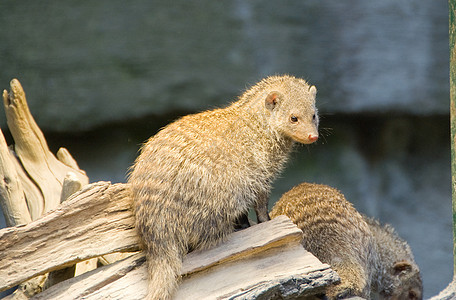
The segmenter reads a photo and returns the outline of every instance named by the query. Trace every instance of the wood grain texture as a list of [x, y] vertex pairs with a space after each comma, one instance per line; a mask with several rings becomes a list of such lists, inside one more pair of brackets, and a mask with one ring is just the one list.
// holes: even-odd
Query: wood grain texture
[[60, 193], [64, 178], [68, 172], [74, 172], [77, 176], [83, 185], [88, 184], [88, 179], [84, 172], [78, 169], [74, 169], [66, 164], [72, 164], [70, 159], [63, 153], [64, 163], [57, 159], [50, 151], [44, 136], [30, 112], [27, 103], [24, 90], [17, 79], [13, 79], [10, 84], [10, 94], [5, 90], [3, 93], [3, 100], [6, 116], [8, 126], [15, 142], [14, 148], [26, 172], [39, 188], [45, 200], [44, 205], [44, 213], [58, 206], [60, 202]]
[[298, 243], [292, 243], [269, 249], [237, 260], [214, 266], [208, 269], [185, 277], [176, 294], [174, 299], [256, 299], [260, 298], [269, 299], [268, 295], [283, 299], [307, 295], [311, 295], [322, 292], [324, 287], [337, 279], [337, 275], [326, 274], [325, 270], [329, 270], [329, 266], [322, 263], [307, 251]]
[[109, 253], [137, 249], [139, 244], [139, 239], [135, 231], [130, 199], [125, 184], [112, 185], [108, 182], [99, 182], [87, 186], [71, 197], [55, 210], [37, 220], [26, 225], [7, 228], [0, 230], [0, 290], [6, 289], [37, 275], [61, 268], [83, 260]]
[[298, 242], [302, 240], [302, 231], [293, 224], [286, 216], [281, 216], [275, 219], [246, 229], [232, 234], [230, 238], [229, 242], [222, 243], [220, 247], [216, 247], [208, 250], [200, 251], [195, 251], [187, 255], [188, 262], [183, 267], [182, 274], [188, 274], [223, 262], [235, 260], [240, 256], [251, 255], [259, 251], [264, 251], [270, 248], [280, 246], [289, 243]]
[[[107, 286], [112, 284], [119, 287], [119, 289], [125, 289], [126, 298], [116, 298], [119, 299], [143, 299], [146, 293], [147, 287], [146, 281], [147, 279], [147, 274], [145, 266], [145, 257], [143, 253], [138, 253], [118, 262], [104, 266], [56, 285], [35, 296], [33, 299], [37, 300], [58, 299], [64, 300], [76, 299], [84, 297], [84, 299], [96, 297], [98, 294], [100, 299], [104, 298], [100, 295]], [[129, 283], [125, 285], [118, 281], [128, 274], [128, 278], [135, 278], [127, 281]], [[116, 299], [110, 295], [109, 298]]]
[[[227, 241], [207, 250], [190, 253], [184, 260], [181, 274], [183, 278], [174, 299], [273, 299], [277, 296], [284, 300], [299, 296], [321, 293], [325, 286], [338, 280], [338, 276], [327, 266], [301, 247], [302, 232], [284, 215], [273, 220], [231, 234]], [[134, 228], [134, 218], [131, 208], [132, 202], [127, 184], [112, 184], [108, 182], [99, 182], [87, 186], [73, 195], [55, 210], [30, 224], [0, 229], [0, 290], [6, 289], [37, 275], [54, 270], [94, 257], [115, 252], [139, 249], [140, 241]], [[147, 272], [143, 252], [114, 263], [88, 272], [57, 284], [35, 296], [35, 299], [73, 299], [77, 298], [92, 299], [143, 299], [147, 290]]]
[[[70, 194], [89, 182], [84, 171], [80, 170], [75, 160], [66, 148], [62, 148], [57, 152], [58, 159], [50, 152], [43, 134], [34, 120], [29, 110], [23, 89], [18, 80], [14, 79], [10, 84], [11, 92], [3, 90], [3, 102], [9, 128], [15, 141], [14, 147], [8, 147], [2, 133], [0, 139], [0, 173], [4, 179], [0, 183], [0, 201], [8, 226], [14, 226], [20, 224], [25, 224], [41, 217], [45, 212], [55, 208], [60, 204], [62, 196], [62, 184], [64, 176], [72, 174], [77, 178], [71, 184], [67, 184], [63, 194], [65, 200]], [[43, 288], [35, 285], [43, 280], [24, 282], [21, 287], [16, 290], [15, 296], [20, 297], [17, 293], [23, 292], [23, 294], [33, 293]]]
[[13, 226], [17, 224], [24, 224], [31, 221], [31, 217], [27, 207], [27, 205], [20, 178], [15, 166], [14, 161], [15, 159], [10, 152], [2, 132], [0, 131], [0, 172], [1, 176], [0, 185], [0, 195], [1, 201], [0, 201], [7, 225], [9, 226]]
[[71, 172], [68, 172], [64, 179], [61, 192], [60, 201], [61, 203], [68, 199], [71, 195], [75, 193], [81, 189], [83, 185], [77, 177], [75, 173]]
[[4, 180], [0, 184], [0, 200], [8, 226], [23, 224], [39, 218], [45, 212], [55, 208], [60, 204], [62, 186], [65, 176], [69, 173], [73, 173], [83, 186], [89, 183], [84, 171], [80, 170], [75, 160], [65, 148], [61, 148], [57, 153], [58, 159], [50, 152], [43, 134], [36, 123], [29, 110], [24, 91], [18, 80], [13, 79], [10, 84], [11, 91], [3, 90], [3, 102], [9, 127], [15, 142], [14, 147], [8, 147], [2, 133], [0, 139], [0, 172]]
[[[281, 217], [232, 234], [227, 241], [209, 250], [191, 253], [184, 259], [182, 272], [183, 278], [174, 299], [255, 299], [259, 298], [272, 299], [277, 296], [281, 299], [293, 299], [298, 296], [311, 295], [322, 292], [324, 287], [339, 280], [337, 274], [307, 251], [303, 249], [300, 243], [302, 232], [286, 217]], [[34, 299], [144, 299], [147, 289], [147, 272], [143, 253], [137, 253], [123, 260], [97, 269], [56, 285], [34, 297]]]

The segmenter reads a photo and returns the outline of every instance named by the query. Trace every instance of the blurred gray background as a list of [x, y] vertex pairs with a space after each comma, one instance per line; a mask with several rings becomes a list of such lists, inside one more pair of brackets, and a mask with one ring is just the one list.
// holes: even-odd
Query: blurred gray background
[[[229, 104], [247, 88], [265, 76], [286, 73], [307, 79], [318, 88], [317, 102], [321, 115], [321, 138], [314, 146], [298, 146], [286, 170], [274, 186], [273, 201], [277, 200], [281, 194], [302, 181], [322, 183], [337, 187], [362, 212], [391, 224], [410, 244], [422, 271], [426, 297], [435, 295], [452, 280], [451, 190], [450, 186], [448, 8], [447, 1], [426, 0], [340, 1], [243, 1], [126, 1], [112, 0], [88, 1], [24, 1], [2, 0], [0, 4], [0, 88], [8, 88], [11, 78], [19, 78], [25, 90], [31, 111], [54, 152], [61, 146], [67, 147], [92, 181], [105, 180], [124, 183], [127, 170], [136, 156], [140, 144], [163, 126], [182, 115]], [[0, 123], [10, 142], [4, 115]]]

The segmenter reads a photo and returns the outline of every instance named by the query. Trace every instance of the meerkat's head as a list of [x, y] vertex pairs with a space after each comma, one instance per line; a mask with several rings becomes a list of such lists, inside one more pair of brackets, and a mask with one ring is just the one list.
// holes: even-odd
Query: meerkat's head
[[317, 90], [315, 86], [309, 86], [304, 80], [295, 78], [290, 78], [280, 82], [275, 86], [271, 86], [270, 90], [265, 99], [265, 107], [270, 113], [270, 124], [282, 134], [297, 142], [305, 144], [310, 144], [316, 141], [319, 136], [318, 131], [319, 119], [317, 109], [315, 105], [315, 101]]

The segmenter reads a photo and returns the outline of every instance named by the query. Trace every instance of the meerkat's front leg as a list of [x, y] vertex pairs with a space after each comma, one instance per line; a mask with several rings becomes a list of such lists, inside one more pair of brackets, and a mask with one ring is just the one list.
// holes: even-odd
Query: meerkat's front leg
[[261, 193], [258, 197], [254, 207], [255, 213], [256, 211], [257, 219], [258, 223], [269, 221], [270, 219], [268, 212], [268, 208], [269, 194], [267, 193]]

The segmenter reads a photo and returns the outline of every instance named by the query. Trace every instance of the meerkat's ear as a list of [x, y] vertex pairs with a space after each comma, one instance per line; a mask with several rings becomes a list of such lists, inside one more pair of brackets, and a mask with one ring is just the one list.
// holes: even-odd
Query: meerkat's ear
[[315, 86], [311, 86], [309, 89], [309, 91], [313, 98], [314, 96], [315, 98], [317, 91], [317, 90]]
[[281, 96], [279, 92], [273, 91], [269, 93], [265, 100], [265, 107], [269, 110], [271, 111], [276, 107], [280, 100]]
[[403, 271], [410, 271], [412, 270], [412, 266], [410, 262], [406, 260], [396, 261], [393, 267], [394, 271], [394, 274], [397, 275]]

